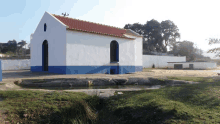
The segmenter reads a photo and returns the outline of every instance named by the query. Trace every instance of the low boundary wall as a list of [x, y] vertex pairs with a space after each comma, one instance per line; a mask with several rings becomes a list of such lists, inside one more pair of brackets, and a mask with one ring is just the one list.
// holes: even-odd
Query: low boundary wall
[[183, 63], [179, 62], [175, 62], [171, 63], [168, 63], [168, 68], [172, 68], [173, 69], [174, 68], [174, 64], [181, 64], [183, 69], [186, 68], [190, 68], [190, 64], [194, 65], [193, 66], [193, 69], [213, 69], [217, 68], [217, 64], [214, 62], [185, 62]]
[[[152, 68], [153, 64], [155, 65], [155, 68], [161, 68], [168, 67], [168, 63], [166, 62], [185, 62], [186, 60], [186, 56], [181, 57], [175, 56], [167, 56], [151, 55], [143, 55], [143, 68]], [[18, 59], [14, 60], [2, 60], [2, 65], [1, 63], [2, 70], [15, 70], [30, 69], [30, 59]]]
[[19, 70], [26, 69], [30, 69], [30, 59], [25, 59], [21, 60], [17, 59], [19, 60], [1, 60], [1, 66], [2, 70]]
[[182, 57], [176, 56], [167, 56], [151, 55], [143, 55], [143, 68], [152, 68], [153, 64], [155, 65], [155, 68], [163, 68], [168, 67], [168, 63], [166, 62], [186, 62], [186, 56], [180, 56]]

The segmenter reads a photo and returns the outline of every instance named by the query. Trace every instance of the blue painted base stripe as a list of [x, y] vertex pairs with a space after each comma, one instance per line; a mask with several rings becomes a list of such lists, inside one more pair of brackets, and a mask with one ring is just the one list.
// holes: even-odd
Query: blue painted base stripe
[[64, 66], [49, 66], [48, 68], [48, 72], [52, 73], [65, 74], [66, 74], [66, 67]]
[[[48, 68], [48, 72], [52, 73], [65, 74], [94, 74], [98, 73], [109, 74], [112, 72], [116, 74], [120, 74], [133, 73], [138, 71], [142, 71], [143, 67], [141, 66], [49, 66]], [[31, 66], [31, 71], [34, 72], [42, 72], [42, 66]]]
[[142, 66], [135, 66], [135, 72], [140, 72], [144, 69], [143, 68]]
[[42, 68], [43, 70], [42, 66], [31, 66], [31, 71], [34, 72], [42, 72]]

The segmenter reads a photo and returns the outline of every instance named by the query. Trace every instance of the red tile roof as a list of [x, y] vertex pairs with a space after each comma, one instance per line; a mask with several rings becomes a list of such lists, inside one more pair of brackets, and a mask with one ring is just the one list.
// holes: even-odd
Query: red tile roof
[[126, 33], [126, 29], [122, 29], [110, 26], [99, 24], [91, 22], [75, 19], [67, 17], [57, 15], [53, 14], [52, 15], [63, 23], [67, 26], [67, 29], [81, 31], [86, 32], [99, 34], [112, 36], [124, 38], [130, 39], [134, 39], [133, 38], [129, 38], [124, 36], [125, 35], [122, 35]]

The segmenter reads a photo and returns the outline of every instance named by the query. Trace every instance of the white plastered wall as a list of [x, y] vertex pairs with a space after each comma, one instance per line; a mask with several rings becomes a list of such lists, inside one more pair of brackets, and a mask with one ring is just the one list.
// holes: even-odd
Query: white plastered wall
[[30, 60], [28, 59], [24, 59], [22, 60], [1, 60], [1, 66], [2, 70], [17, 70], [26, 69], [30, 69]]
[[155, 66], [155, 68], [163, 68], [168, 66], [168, 63], [166, 62], [185, 62], [186, 60], [186, 56], [181, 57], [173, 56], [166, 56], [150, 55], [143, 55], [143, 68], [152, 68], [153, 63]]
[[123, 35], [130, 38], [135, 38], [134, 43], [135, 41], [135, 46], [134, 44], [135, 50], [135, 66], [143, 66], [143, 52], [142, 54], [143, 48], [143, 36], [142, 36], [135, 32], [130, 29], [127, 29], [126, 32], [127, 33]]
[[193, 64], [193, 68], [196, 69], [212, 69], [217, 68], [217, 64], [213, 62], [188, 62], [186, 63], [168, 63], [168, 68], [174, 68], [174, 64], [182, 64], [183, 66], [183, 68], [189, 68], [189, 64]]
[[[42, 66], [42, 44], [44, 40], [47, 40], [48, 42], [48, 65], [51, 66], [65, 66], [66, 60], [66, 26], [63, 24], [61, 22], [51, 15], [48, 13], [46, 11], [42, 18], [35, 31], [31, 36], [31, 66]], [[45, 33], [44, 31], [44, 23], [46, 23], [47, 27], [47, 29]]]
[[143, 48], [142, 37], [137, 37], [135, 40], [135, 66], [143, 66], [143, 52], [142, 54]]
[[67, 45], [66, 43], [67, 50], [66, 54], [67, 58], [66, 65], [69, 66], [102, 66], [109, 65], [110, 61], [110, 42], [114, 40], [118, 41], [119, 47], [119, 65], [122, 66], [134, 66], [135, 64], [134, 58], [135, 56], [135, 50], [134, 45], [135, 47], [135, 42], [132, 40], [127, 39], [108, 36], [101, 35], [90, 33], [74, 31], [71, 31], [67, 30], [66, 38], [67, 40]]

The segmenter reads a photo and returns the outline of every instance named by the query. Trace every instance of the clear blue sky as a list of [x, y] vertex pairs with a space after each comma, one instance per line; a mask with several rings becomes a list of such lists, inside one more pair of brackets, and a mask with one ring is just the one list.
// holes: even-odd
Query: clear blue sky
[[[90, 21], [94, 22], [118, 27], [123, 28], [125, 24], [132, 24], [138, 22], [143, 24], [152, 19], [156, 19], [160, 22], [164, 20], [170, 20], [174, 22], [178, 27], [181, 34], [181, 41], [186, 40], [194, 42], [197, 47], [205, 51], [212, 48], [220, 47], [220, 44], [209, 46], [208, 41], [204, 40], [210, 38], [208, 37], [220, 38], [220, 26], [219, 9], [220, 1], [218, 0], [201, 1], [197, 0], [186, 0], [182, 1], [178, 0], [4, 0], [6, 1], [1, 0], [0, 9], [0, 42], [6, 42], [14, 39], [18, 41], [25, 40], [29, 43], [30, 41], [30, 34], [34, 32], [44, 13], [46, 11], [50, 13], [55, 14], [61, 15], [61, 13], [65, 12], [69, 13], [69, 17]], [[215, 54], [204, 54], [211, 57]]]

